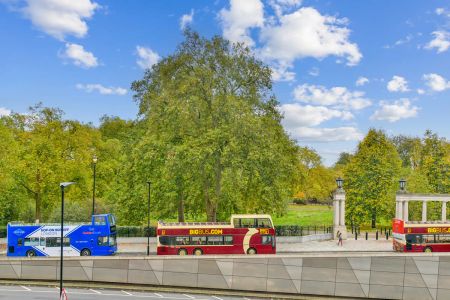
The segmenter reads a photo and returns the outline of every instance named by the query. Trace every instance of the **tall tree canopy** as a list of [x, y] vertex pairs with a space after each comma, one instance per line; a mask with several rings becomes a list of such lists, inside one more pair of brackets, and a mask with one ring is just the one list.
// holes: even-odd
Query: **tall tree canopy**
[[[139, 112], [146, 123], [146, 131], [133, 153], [133, 166], [141, 183], [151, 179], [154, 184], [155, 191], [153, 199], [156, 206], [167, 213], [178, 211], [180, 221], [184, 218], [184, 210], [200, 213], [204, 211], [209, 221], [228, 216], [231, 212], [280, 212], [284, 210], [287, 199], [291, 197], [296, 179], [297, 147], [288, 137], [280, 124], [281, 116], [277, 109], [278, 104], [273, 95], [270, 68], [254, 58], [249, 49], [240, 44], [232, 44], [220, 37], [206, 39], [191, 31], [185, 31], [185, 40], [174, 54], [163, 59], [146, 72], [143, 79], [134, 82], [132, 88], [135, 92], [135, 98], [139, 105]], [[132, 203], [143, 208], [143, 203]]]
[[382, 131], [371, 129], [365, 138], [359, 145], [355, 154], [345, 168], [344, 173], [345, 179], [344, 186], [346, 191], [347, 201], [347, 212], [346, 216], [348, 224], [357, 224], [368, 223], [371, 219], [373, 223], [378, 215], [388, 219], [392, 217], [395, 205], [394, 198], [395, 191], [398, 190], [398, 182], [401, 165], [401, 160], [394, 146]]

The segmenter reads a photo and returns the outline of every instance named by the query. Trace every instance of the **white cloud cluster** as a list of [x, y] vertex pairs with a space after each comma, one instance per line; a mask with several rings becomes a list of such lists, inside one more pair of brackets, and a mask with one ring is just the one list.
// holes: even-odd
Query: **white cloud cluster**
[[346, 141], [351, 141], [360, 140], [363, 138], [363, 134], [355, 127], [347, 127], [325, 128], [298, 127], [293, 129], [290, 133], [293, 137], [303, 141], [316, 142], [323, 142]]
[[225, 9], [221, 10], [219, 15], [223, 25], [223, 36], [227, 39], [233, 42], [242, 42], [249, 46], [253, 46], [254, 42], [250, 35], [249, 28], [262, 27], [264, 24], [264, 6], [260, 0], [247, 0], [243, 1], [239, 0], [230, 0], [230, 6], [229, 10]]
[[407, 80], [403, 77], [395, 75], [394, 75], [392, 79], [388, 82], [387, 87], [388, 91], [393, 92], [405, 92], [409, 91], [408, 84]]
[[106, 87], [100, 84], [77, 84], [76, 87], [78, 89], [83, 90], [89, 93], [96, 91], [103, 95], [125, 95], [127, 92], [127, 90], [123, 88], [119, 87]]
[[156, 52], [149, 48], [141, 46], [137, 46], [136, 49], [138, 57], [137, 64], [143, 69], [148, 69], [158, 62], [161, 58]]
[[74, 65], [86, 68], [90, 68], [97, 67], [98, 65], [98, 61], [97, 59], [92, 52], [86, 51], [82, 45], [71, 43], [66, 43], [65, 47], [67, 47], [62, 55], [62, 57], [63, 57], [71, 60]]
[[371, 105], [371, 101], [367, 98], [364, 97], [365, 93], [361, 91], [351, 91], [344, 87], [333, 87], [329, 89], [323, 86], [303, 84], [296, 87], [294, 91], [294, 96], [297, 101], [314, 104], [329, 106], [336, 108], [355, 110], [359, 110]]
[[297, 103], [291, 104], [284, 104], [279, 107], [280, 112], [284, 114], [283, 125], [288, 128], [293, 128], [305, 126], [316, 126], [324, 122], [333, 118], [338, 118], [344, 120], [349, 120], [353, 118], [353, 114], [347, 111], [343, 111], [332, 109], [322, 106], [313, 106], [309, 105], [303, 106]]
[[447, 51], [450, 47], [450, 32], [448, 32], [443, 30], [439, 30], [437, 31], [431, 32], [434, 37], [425, 47], [427, 49], [431, 50], [436, 47], [438, 53], [441, 53]]
[[389, 103], [382, 100], [379, 105], [380, 107], [371, 117], [372, 120], [384, 120], [392, 123], [397, 121], [401, 119], [405, 119], [410, 118], [417, 116], [419, 108], [416, 106], [412, 106], [410, 101], [407, 99], [400, 99], [393, 103]]
[[185, 29], [187, 25], [191, 24], [193, 21], [194, 15], [194, 11], [192, 8], [190, 14], [184, 14], [180, 19], [180, 29], [183, 30]]
[[358, 86], [362, 86], [368, 83], [369, 83], [369, 79], [365, 77], [361, 76], [356, 80], [355, 85]]
[[337, 18], [332, 16], [321, 15], [317, 10], [311, 7], [303, 7], [292, 13], [283, 15], [279, 19], [279, 24], [265, 27], [261, 33], [261, 41], [265, 44], [261, 50], [261, 55], [265, 58], [284, 62], [288, 64], [292, 63], [295, 59], [307, 57], [313, 57], [319, 59], [332, 55], [347, 58], [347, 65], [355, 65], [361, 60], [362, 56], [356, 44], [348, 41], [350, 30], [345, 26], [346, 20]]
[[423, 80], [425, 80], [425, 84], [433, 91], [437, 92], [441, 92], [447, 89], [450, 89], [450, 81], [448, 81], [443, 77], [437, 74], [433, 73], [428, 73], [430, 74], [424, 74], [423, 76]]
[[5, 116], [7, 116], [11, 114], [11, 110], [8, 109], [3, 107], [0, 107], [0, 117]]
[[96, 10], [100, 7], [97, 3], [87, 0], [26, 0], [27, 4], [23, 9], [24, 15], [31, 20], [34, 26], [35, 26], [44, 32], [62, 41], [66, 35], [72, 35], [80, 38], [85, 36], [89, 30], [85, 20], [91, 18]]
[[362, 57], [357, 44], [349, 41], [350, 31], [347, 27], [348, 20], [344, 18], [337, 18], [333, 16], [323, 15], [313, 7], [297, 7], [301, 5], [301, 0], [269, 0], [268, 4], [275, 12], [275, 16], [264, 16], [264, 6], [261, 0], [248, 0], [244, 1], [230, 0], [230, 9], [221, 9], [219, 16], [222, 22], [223, 36], [233, 42], [242, 42], [251, 47], [255, 45], [250, 29], [259, 27], [258, 35], [261, 46], [254, 50], [257, 55], [271, 65], [273, 70], [273, 80], [278, 81], [292, 81], [296, 75], [291, 70], [294, 60], [309, 57], [321, 59], [330, 56], [335, 56], [347, 59], [347, 65], [357, 65]]

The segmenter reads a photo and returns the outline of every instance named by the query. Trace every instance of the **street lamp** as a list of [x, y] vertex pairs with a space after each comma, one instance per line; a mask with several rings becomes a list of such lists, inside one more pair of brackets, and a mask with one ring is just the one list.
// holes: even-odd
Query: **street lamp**
[[151, 182], [149, 181], [147, 182], [148, 186], [148, 224], [147, 241], [147, 255], [151, 254], [150, 253], [150, 194]]
[[64, 188], [70, 185], [74, 184], [74, 182], [61, 182], [60, 185], [62, 198], [61, 203], [61, 223], [60, 244], [60, 298], [61, 298], [63, 290], [63, 243], [64, 235], [63, 231], [64, 217]]
[[96, 166], [97, 160], [98, 160], [96, 155], [94, 155], [92, 160], [93, 166], [93, 196], [92, 211], [92, 215], [96, 214], [95, 213], [95, 197], [96, 179]]
[[406, 184], [406, 180], [402, 178], [402, 179], [399, 180], [400, 189], [401, 191], [405, 191]]
[[343, 185], [343, 181], [345, 181], [340, 177], [339, 176], [336, 180], [336, 182], [338, 189], [342, 189]]

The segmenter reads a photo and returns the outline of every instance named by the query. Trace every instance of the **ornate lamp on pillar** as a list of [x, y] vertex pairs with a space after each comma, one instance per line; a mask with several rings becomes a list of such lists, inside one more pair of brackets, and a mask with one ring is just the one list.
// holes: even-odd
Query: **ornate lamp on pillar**
[[333, 207], [334, 211], [333, 218], [334, 216], [333, 225], [333, 236], [336, 240], [338, 231], [342, 234], [342, 238], [345, 239], [347, 238], [347, 232], [345, 222], [345, 192], [343, 188], [343, 179], [339, 177], [336, 180], [337, 188], [333, 194]]

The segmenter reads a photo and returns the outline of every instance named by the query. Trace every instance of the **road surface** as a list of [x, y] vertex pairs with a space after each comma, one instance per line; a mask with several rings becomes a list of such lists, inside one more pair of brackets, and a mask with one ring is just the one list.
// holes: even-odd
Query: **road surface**
[[[98, 289], [67, 288], [66, 291], [69, 300], [107, 300], [145, 299], [156, 300], [234, 300], [232, 299], [243, 300], [249, 299], [254, 300], [258, 298], [219, 296], [182, 293], [152, 292], [141, 292], [122, 290]], [[0, 299], [17, 300], [29, 299], [38, 300], [59, 300], [59, 288], [51, 287], [28, 286], [24, 285], [20, 286], [10, 285], [0, 285]]]

